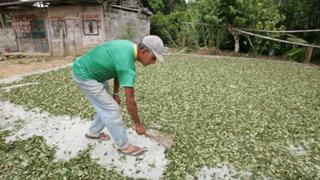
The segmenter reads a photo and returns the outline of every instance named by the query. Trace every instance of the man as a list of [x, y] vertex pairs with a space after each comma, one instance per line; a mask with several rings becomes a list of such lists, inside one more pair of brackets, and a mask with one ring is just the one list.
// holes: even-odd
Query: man
[[[76, 59], [72, 66], [73, 78], [75, 82], [86, 95], [88, 99], [96, 111], [96, 116], [85, 136], [88, 138], [103, 140], [109, 140], [111, 135], [114, 144], [120, 153], [136, 156], [144, 153], [145, 149], [129, 143], [126, 130], [124, 127], [121, 112], [119, 92], [119, 87], [123, 87], [125, 92], [127, 109], [135, 125], [136, 132], [140, 135], [145, 134], [145, 129], [140, 120], [135, 99], [135, 89], [134, 89], [136, 77], [135, 60], [146, 66], [153, 64], [157, 61], [161, 62], [164, 60], [162, 54], [164, 46], [162, 40], [157, 36], [152, 35], [144, 37], [138, 45], [126, 40], [115, 40], [99, 45]], [[109, 88], [106, 80], [114, 79], [114, 91], [112, 96], [109, 92]], [[101, 132], [105, 126], [109, 130], [110, 136]]]

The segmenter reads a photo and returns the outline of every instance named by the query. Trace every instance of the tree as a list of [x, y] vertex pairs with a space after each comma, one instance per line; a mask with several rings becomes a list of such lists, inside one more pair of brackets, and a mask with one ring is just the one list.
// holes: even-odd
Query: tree
[[[285, 15], [286, 18], [283, 24], [288, 30], [315, 29], [320, 29], [320, 5], [318, 0], [297, 0], [293, 1], [289, 0], [275, 0], [275, 2], [279, 4], [280, 8], [280, 12]], [[282, 47], [282, 51], [285, 52], [285, 57], [298, 61], [301, 61], [306, 58], [307, 55], [311, 56], [311, 54], [305, 53], [308, 52], [306, 47], [297, 47], [290, 45]], [[315, 44], [320, 44], [320, 32], [312, 32], [310, 33], [302, 33], [294, 34], [297, 39], [301, 39], [304, 43]], [[320, 49], [314, 49], [312, 56], [315, 63], [316, 61], [320, 62], [320, 58], [316, 58], [320, 56]], [[293, 35], [290, 35], [289, 38]]]
[[[239, 27], [255, 29], [276, 29], [280, 27], [280, 22], [285, 18], [278, 12], [278, 4], [274, 4], [272, 0], [208, 0], [197, 0], [199, 11], [203, 15], [203, 20], [209, 23], [215, 23], [227, 25], [234, 27]], [[233, 37], [235, 42], [234, 49], [237, 54], [239, 51], [239, 47], [240, 41], [239, 34], [230, 27], [229, 30]], [[255, 41], [256, 45], [260, 45], [261, 41]]]
[[177, 9], [180, 5], [184, 5], [185, 3], [185, 1], [183, 0], [142, 0], [143, 5], [147, 7], [154, 13], [159, 13], [168, 14], [172, 12]]
[[[224, 0], [195, 0], [187, 4], [182, 0], [144, 0], [144, 2], [155, 14], [151, 20], [151, 33], [156, 34], [162, 37], [166, 43], [172, 44], [178, 46], [186, 46], [196, 48], [206, 46], [215, 47], [219, 49], [233, 49], [237, 53], [241, 50], [248, 53], [248, 49], [240, 49], [240, 44], [243, 45], [255, 54], [273, 54], [273, 52], [281, 55], [294, 47], [290, 45], [279, 43], [238, 33], [232, 28], [246, 28], [258, 30], [276, 30], [311, 29], [320, 28], [320, 5], [319, 0]], [[320, 44], [320, 33], [302, 33], [300, 34], [294, 34], [298, 39], [302, 39], [309, 43], [316, 44]], [[289, 38], [288, 34], [266, 33], [263, 35], [279, 38]], [[313, 58], [320, 55], [320, 49], [314, 49], [312, 54]], [[297, 52], [301, 53], [305, 52], [301, 50], [288, 53], [297, 57]], [[303, 54], [298, 56], [303, 58]]]

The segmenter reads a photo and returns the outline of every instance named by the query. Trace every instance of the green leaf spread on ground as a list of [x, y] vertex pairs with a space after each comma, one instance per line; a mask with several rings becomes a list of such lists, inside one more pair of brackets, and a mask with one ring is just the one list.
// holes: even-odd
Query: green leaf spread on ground
[[[166, 156], [170, 160], [163, 178], [186, 177], [193, 174], [204, 166], [214, 167], [218, 164], [228, 164], [234, 166], [238, 172], [243, 171], [252, 172], [252, 177], [261, 179], [262, 177], [295, 179], [299, 178], [308, 179], [319, 178], [320, 150], [320, 70], [306, 65], [248, 59], [203, 57], [195, 56], [167, 56], [165, 63], [145, 68], [137, 64], [136, 100], [138, 104], [140, 117], [147, 128], [156, 128], [163, 132], [176, 135], [176, 141], [173, 147], [166, 152]], [[36, 107], [55, 115], [62, 115], [79, 116], [83, 118], [92, 118], [95, 113], [86, 98], [72, 82], [70, 68], [39, 75], [34, 75], [26, 78], [19, 83], [34, 82], [40, 82], [40, 84], [12, 90], [10, 93], [0, 92], [0, 99], [23, 105], [32, 108]], [[69, 177], [91, 177], [98, 172], [96, 178], [106, 174], [100, 173], [101, 167], [97, 165], [84, 153], [79, 158], [67, 163], [52, 163], [52, 151], [42, 142], [41, 138], [36, 137], [28, 140], [14, 143], [7, 146], [1, 140], [1, 153], [6, 155], [0, 157], [0, 169], [2, 177], [39, 177], [43, 175], [50, 177], [67, 175]], [[294, 154], [287, 149], [291, 145], [303, 147], [305, 153], [300, 155]], [[128, 126], [133, 125], [123, 104], [124, 118]], [[43, 149], [38, 150], [39, 143]], [[40, 152], [41, 158], [37, 160]]]

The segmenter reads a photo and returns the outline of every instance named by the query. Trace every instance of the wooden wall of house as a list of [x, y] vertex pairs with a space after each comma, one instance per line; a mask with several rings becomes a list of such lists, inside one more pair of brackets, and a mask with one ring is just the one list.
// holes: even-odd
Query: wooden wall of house
[[92, 6], [88, 7], [72, 6], [67, 7], [56, 7], [48, 9], [48, 15], [50, 32], [51, 38], [52, 52], [53, 56], [75, 55], [79, 54], [85, 50], [98, 44], [105, 40], [105, 31], [103, 17], [103, 10], [102, 6]]
[[[6, 40], [10, 39], [13, 40], [4, 46], [9, 46], [11, 51], [17, 51], [19, 50], [23, 52], [49, 52], [48, 45], [48, 41], [46, 29], [46, 12], [39, 9], [34, 10], [26, 11], [15, 11], [11, 12], [12, 16], [12, 28], [1, 29], [1, 39], [6, 39]], [[9, 34], [2, 34], [6, 31]], [[16, 37], [12, 38], [12, 36], [13, 35]]]
[[[21, 52], [48, 52], [53, 56], [80, 55], [86, 50], [103, 42], [115, 39], [128, 39], [137, 43], [146, 35], [150, 34], [150, 16], [141, 13], [136, 9], [131, 9], [128, 7], [137, 4], [137, 0], [124, 0], [123, 4], [127, 3], [127, 8], [117, 7], [107, 7], [103, 5], [89, 6], [71, 6], [51, 7], [44, 9], [37, 9], [26, 11], [14, 11], [9, 13], [13, 15], [12, 24], [12, 28], [0, 29], [0, 50], [7, 46], [16, 47], [15, 50], [21, 50]], [[7, 31], [10, 31], [7, 36]]]

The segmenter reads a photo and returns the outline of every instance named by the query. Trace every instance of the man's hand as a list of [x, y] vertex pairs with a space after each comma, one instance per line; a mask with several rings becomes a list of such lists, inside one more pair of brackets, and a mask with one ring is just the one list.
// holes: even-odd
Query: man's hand
[[113, 97], [116, 102], [120, 105], [121, 101], [120, 96], [115, 94], [114, 93]]
[[138, 135], [139, 134], [140, 135], [145, 134], [145, 129], [142, 124], [136, 124], [135, 129]]

